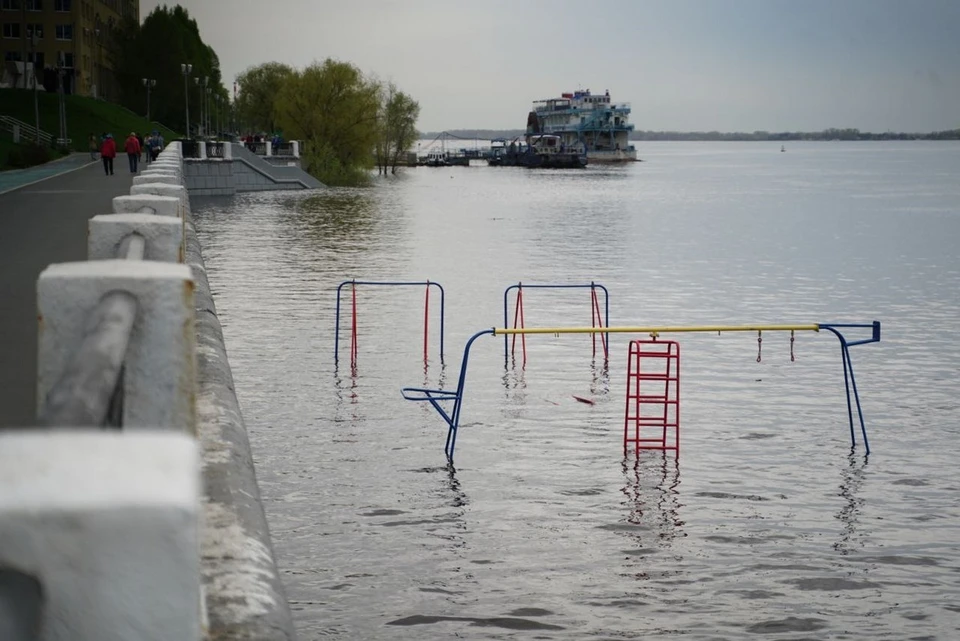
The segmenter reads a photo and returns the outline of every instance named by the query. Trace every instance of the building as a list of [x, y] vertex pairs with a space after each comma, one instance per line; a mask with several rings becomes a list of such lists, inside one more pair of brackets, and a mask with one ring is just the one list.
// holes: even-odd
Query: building
[[[29, 65], [35, 62], [36, 79], [47, 91], [56, 91], [58, 83], [58, 62], [62, 63], [65, 92], [114, 100], [118, 92], [113, 72], [112, 29], [129, 16], [139, 23], [140, 15], [139, 0], [0, 0], [0, 54], [3, 60], [3, 72], [0, 76], [0, 86], [32, 87]], [[28, 68], [24, 74], [24, 59]]]

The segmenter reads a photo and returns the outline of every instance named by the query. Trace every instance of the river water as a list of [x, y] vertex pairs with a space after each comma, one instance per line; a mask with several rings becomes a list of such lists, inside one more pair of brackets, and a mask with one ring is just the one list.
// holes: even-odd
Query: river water
[[[924, 639], [960, 639], [960, 375], [960, 250], [960, 144], [927, 142], [861, 143], [763, 143], [661, 143], [640, 145], [642, 163], [565, 172], [484, 167], [416, 168], [363, 189], [248, 194], [193, 203], [280, 565], [301, 639]], [[526, 366], [519, 352], [505, 365], [502, 338], [480, 337], [471, 352], [455, 469], [444, 465], [445, 424], [429, 406], [403, 401], [401, 386], [455, 387], [465, 340], [474, 332], [503, 323], [503, 291], [517, 283], [601, 283], [609, 289], [611, 325], [883, 322], [883, 340], [851, 349], [872, 451], [851, 447], [838, 342], [828, 333], [798, 332], [791, 355], [790, 334], [764, 332], [759, 363], [757, 334], [679, 334], [682, 353], [682, 453], [622, 455], [628, 340], [644, 336], [612, 335], [608, 364], [586, 335], [528, 337]], [[345, 288], [339, 366], [334, 361], [336, 288], [346, 280], [436, 281], [445, 288], [445, 359], [439, 362], [439, 290], [430, 294], [428, 364], [423, 362], [424, 287], [357, 287], [357, 367], [350, 368], [351, 293]], [[523, 303], [526, 326], [590, 325], [590, 290], [526, 290]]]

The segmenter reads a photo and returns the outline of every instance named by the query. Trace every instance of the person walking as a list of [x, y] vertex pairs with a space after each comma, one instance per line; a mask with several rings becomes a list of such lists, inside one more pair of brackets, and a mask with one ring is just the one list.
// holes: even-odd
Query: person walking
[[100, 146], [100, 142], [95, 134], [91, 133], [88, 140], [89, 151], [92, 160], [98, 159], [98, 157]]
[[162, 135], [159, 131], [153, 131], [152, 141], [150, 149], [150, 153], [151, 161], [156, 160], [160, 153], [164, 147], [164, 139]]
[[125, 142], [125, 150], [128, 156], [129, 166], [131, 173], [137, 173], [139, 160], [141, 152], [141, 147], [135, 132], [131, 132]]
[[113, 162], [116, 155], [116, 144], [113, 138], [112, 134], [107, 133], [101, 146], [100, 153], [104, 168], [105, 175], [113, 175]]

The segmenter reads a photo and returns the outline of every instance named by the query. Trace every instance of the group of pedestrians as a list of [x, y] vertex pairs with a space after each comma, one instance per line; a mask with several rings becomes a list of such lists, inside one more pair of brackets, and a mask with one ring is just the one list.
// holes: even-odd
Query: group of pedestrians
[[[157, 159], [164, 146], [164, 139], [158, 131], [154, 131], [145, 138], [132, 131], [124, 142], [123, 149], [128, 157], [130, 173], [137, 173], [141, 156], [145, 154], [146, 163]], [[95, 134], [90, 135], [90, 144], [91, 156], [95, 155], [98, 151], [103, 164], [105, 175], [114, 175], [113, 161], [117, 155], [117, 143], [111, 133], [103, 133], [98, 143]]]

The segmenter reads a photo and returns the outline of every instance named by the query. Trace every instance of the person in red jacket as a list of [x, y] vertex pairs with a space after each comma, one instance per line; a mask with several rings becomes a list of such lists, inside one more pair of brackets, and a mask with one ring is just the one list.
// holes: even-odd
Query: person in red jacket
[[128, 156], [129, 165], [131, 173], [137, 173], [139, 160], [141, 152], [141, 146], [135, 132], [131, 132], [125, 142], [125, 150]]
[[113, 175], [113, 162], [116, 155], [116, 144], [111, 133], [104, 136], [100, 151], [105, 173], [107, 175]]

